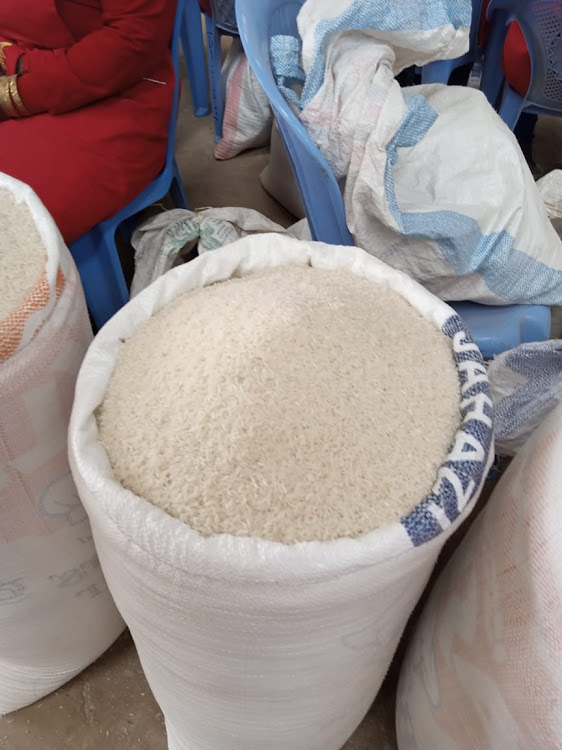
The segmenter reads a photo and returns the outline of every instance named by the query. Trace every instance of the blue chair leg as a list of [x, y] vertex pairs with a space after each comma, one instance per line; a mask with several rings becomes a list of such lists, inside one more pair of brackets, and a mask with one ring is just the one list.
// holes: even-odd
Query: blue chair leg
[[201, 11], [197, 0], [186, 0], [183, 21], [181, 29], [181, 39], [185, 63], [191, 91], [194, 113], [196, 117], [209, 115], [209, 101], [206, 74], [206, 66], [201, 23]]
[[211, 98], [216, 142], [220, 141], [222, 134], [222, 128], [224, 112], [224, 107], [221, 70], [222, 61], [221, 50], [221, 36], [216, 26], [212, 17], [206, 15], [205, 18], [207, 34], [207, 40], [209, 67], [209, 77], [211, 92]]
[[422, 84], [438, 83], [447, 84], [454, 67], [454, 60], [443, 60], [433, 62], [426, 65], [421, 68]]
[[504, 82], [504, 77], [501, 63], [504, 44], [507, 32], [508, 14], [504, 11], [497, 10], [494, 14], [492, 27], [485, 51], [484, 56], [484, 62], [480, 89], [485, 95], [492, 107], [497, 109]]
[[86, 298], [86, 302], [95, 324], [98, 329], [124, 305], [130, 299], [115, 243], [114, 228], [112, 232], [104, 231], [98, 225], [69, 246], [79, 271]]
[[520, 95], [511, 88], [506, 82], [500, 106], [498, 112], [501, 118], [512, 131], [515, 127], [525, 104], [525, 98]]

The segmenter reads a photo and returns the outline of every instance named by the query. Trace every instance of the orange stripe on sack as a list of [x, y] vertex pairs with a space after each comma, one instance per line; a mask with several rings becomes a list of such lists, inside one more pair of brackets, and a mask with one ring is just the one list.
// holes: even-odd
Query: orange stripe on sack
[[[0, 362], [13, 355], [21, 345], [26, 324], [31, 315], [46, 307], [51, 299], [51, 290], [48, 282], [46, 270], [44, 271], [40, 279], [27, 296], [23, 304], [4, 320], [0, 322]], [[59, 267], [57, 274], [55, 291], [57, 300], [60, 296], [65, 285], [65, 276]], [[37, 331], [33, 331], [32, 338], [36, 335]]]
[[65, 278], [64, 274], [62, 270], [59, 265], [57, 270], [56, 285], [55, 284], [56, 294], [56, 299], [58, 300], [62, 293], [65, 283]]

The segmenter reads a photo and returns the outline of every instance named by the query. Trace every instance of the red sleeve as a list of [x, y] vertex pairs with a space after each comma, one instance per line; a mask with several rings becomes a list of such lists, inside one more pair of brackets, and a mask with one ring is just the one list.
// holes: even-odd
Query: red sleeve
[[67, 49], [46, 50], [42, 49], [25, 50], [9, 48], [11, 62], [22, 51], [22, 74], [18, 79], [19, 94], [31, 115], [47, 111], [55, 114], [67, 112], [106, 97], [122, 92], [153, 72], [165, 61], [170, 41], [176, 4], [175, 0], [102, 0], [103, 15], [102, 26], [88, 34]]

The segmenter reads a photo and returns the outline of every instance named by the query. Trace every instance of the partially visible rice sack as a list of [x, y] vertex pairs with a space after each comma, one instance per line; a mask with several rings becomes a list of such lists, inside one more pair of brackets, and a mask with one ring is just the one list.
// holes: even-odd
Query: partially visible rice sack
[[47, 258], [43, 242], [40, 237], [35, 223], [27, 205], [22, 202], [18, 202], [13, 194], [5, 188], [0, 188], [0, 321], [4, 321], [23, 305], [31, 291], [39, 283], [44, 271]]
[[124, 344], [104, 400], [97, 413], [100, 436], [117, 479], [127, 488], [206, 536], [225, 533], [291, 543], [359, 536], [403, 517], [429, 493], [460, 425], [460, 389], [450, 341], [396, 293], [344, 270], [326, 270], [288, 265], [184, 293], [140, 327]]
[[[77, 374], [93, 337], [79, 276], [67, 247], [47, 210], [29, 186], [0, 172], [0, 716], [30, 705], [65, 684], [104, 652], [125, 627], [112, 601], [99, 564], [87, 515], [69, 471], [67, 435]], [[4, 745], [14, 746], [6, 736]]]

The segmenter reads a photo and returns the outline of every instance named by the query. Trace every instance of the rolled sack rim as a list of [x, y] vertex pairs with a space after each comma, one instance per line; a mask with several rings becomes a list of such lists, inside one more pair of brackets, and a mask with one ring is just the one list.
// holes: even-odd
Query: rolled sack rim
[[[45, 255], [44, 273], [34, 287], [30, 289], [20, 308], [14, 310], [5, 321], [0, 321], [0, 327], [19, 324], [21, 328], [19, 341], [14, 342], [9, 355], [0, 357], [0, 364], [9, 360], [28, 348], [35, 340], [37, 335], [53, 315], [66, 282], [73, 271], [70, 253], [67, 249], [63, 238], [53, 218], [41, 200], [29, 185], [0, 171], [0, 190], [5, 190], [12, 195], [17, 204], [23, 204], [28, 210], [33, 220], [42, 243]], [[43, 305], [33, 301], [39, 289], [45, 289], [45, 300]], [[26, 310], [26, 321], [21, 323], [21, 309]]]
[[[402, 272], [393, 269], [359, 248], [334, 246], [316, 242], [302, 242], [282, 234], [251, 235], [169, 271], [136, 296], [103, 326], [88, 350], [79, 373], [69, 431], [69, 456], [74, 478], [94, 529], [111, 523], [112, 533], [127, 540], [129, 554], [143, 558], [147, 553], [160, 562], [190, 573], [218, 577], [227, 572], [234, 577], [287, 581], [329, 578], [412, 552], [422, 545], [426, 553], [435, 555], [472, 509], [493, 460], [493, 413], [488, 379], [482, 356], [460, 317], [453, 309]], [[125, 488], [114, 478], [106, 452], [99, 441], [95, 411], [102, 402], [123, 340], [129, 338], [140, 325], [183, 292], [267, 268], [285, 265], [307, 265], [323, 269], [346, 268], [352, 272], [396, 291], [428, 320], [452, 340], [452, 351], [459, 375], [461, 423], [450, 452], [438, 472], [432, 491], [405, 517], [359, 537], [285, 544], [263, 539], [222, 534], [206, 537]]]

